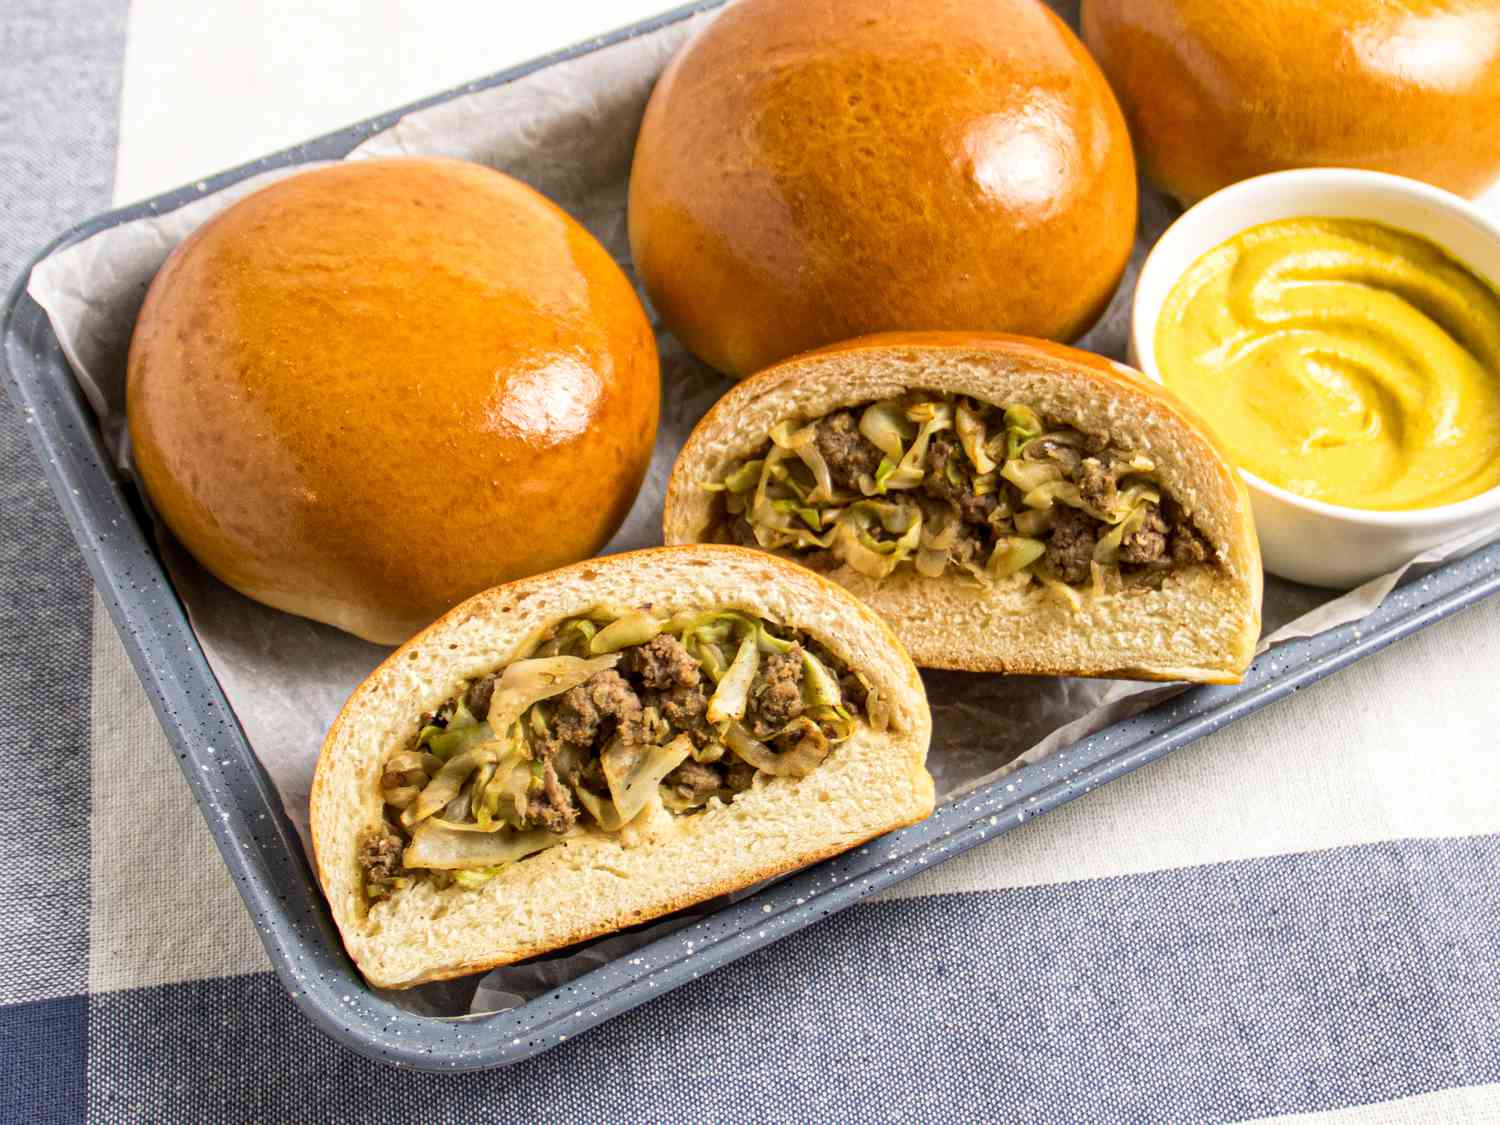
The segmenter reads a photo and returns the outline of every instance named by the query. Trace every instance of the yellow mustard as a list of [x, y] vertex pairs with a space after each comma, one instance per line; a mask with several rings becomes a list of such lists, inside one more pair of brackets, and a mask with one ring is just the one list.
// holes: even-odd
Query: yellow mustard
[[1202, 414], [1241, 468], [1295, 493], [1338, 505], [1385, 510], [1423, 508], [1460, 501], [1500, 484], [1500, 293], [1431, 242], [1371, 221], [1309, 218], [1268, 223], [1243, 232], [1198, 259], [1172, 289], [1157, 326], [1156, 351], [1163, 382]]

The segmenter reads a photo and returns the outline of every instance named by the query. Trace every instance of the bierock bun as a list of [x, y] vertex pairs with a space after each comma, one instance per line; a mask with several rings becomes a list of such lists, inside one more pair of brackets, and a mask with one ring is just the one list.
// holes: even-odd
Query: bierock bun
[[131, 341], [126, 406], [136, 466], [156, 511], [186, 548], [216, 577], [258, 601], [384, 643], [396, 643], [479, 589], [590, 556], [622, 522], [646, 471], [658, 421], [659, 371], [653, 333], [631, 285], [605, 249], [573, 219], [528, 186], [480, 164], [427, 158], [347, 162], [292, 176], [254, 193], [207, 222], [173, 252], [152, 283]]
[[787, 356], [852, 336], [892, 329], [991, 329], [1067, 340], [1082, 334], [1105, 308], [1124, 270], [1133, 243], [1137, 196], [1133, 156], [1121, 113], [1101, 73], [1071, 30], [1039, 0], [739, 0], [688, 43], [661, 75], [646, 110], [630, 176], [629, 228], [635, 266], [662, 321], [693, 353], [725, 374], [741, 377]]
[[1467, 196], [1477, 195], [1500, 176], [1500, 4], [1484, 0], [1082, 0], [1083, 35], [1120, 97], [1146, 173], [1164, 190], [1187, 204], [1246, 177], [1294, 167], [1333, 166], [1365, 168], [1418, 178]]
[[[1133, 370], [1096, 355], [1044, 341], [971, 333], [895, 333], [854, 340], [785, 361], [735, 386], [704, 416], [683, 448], [671, 474], [663, 530], [668, 544], [738, 540], [722, 482], [747, 462], [770, 466], [768, 435], [777, 429], [783, 448], [798, 446], [807, 424], [847, 411], [867, 432], [866, 407], [914, 393], [918, 403], [944, 398], [995, 419], [987, 435], [997, 468], [986, 475], [987, 499], [968, 501], [1003, 519], [994, 543], [1037, 550], [1028, 572], [990, 568], [1015, 557], [984, 543], [967, 568], [951, 565], [932, 576], [917, 571], [918, 553], [884, 576], [873, 576], [848, 562], [857, 545], [842, 540], [844, 520], [816, 535], [821, 549], [779, 551], [818, 568], [883, 616], [919, 666], [1003, 673], [1236, 682], [1249, 664], [1258, 638], [1263, 575], [1247, 489], [1215, 438], [1178, 398]], [[1091, 456], [1105, 470], [1118, 450], [1145, 457], [1138, 486], [1118, 491], [1193, 529], [1180, 554], [1166, 534], [1155, 540], [1156, 565], [1126, 566], [1103, 588], [1088, 557], [1071, 587], [1053, 574], [1051, 545], [1060, 531], [1020, 528], [1025, 519], [1079, 522], [1084, 495], [1050, 469], [1055, 455], [1076, 471]], [[867, 476], [858, 489], [841, 488], [827, 512], [889, 512], [892, 504], [920, 505], [924, 513], [921, 546], [943, 542], [940, 526], [952, 520], [948, 503], [975, 475], [950, 419], [926, 446], [925, 477], [882, 488]], [[1046, 500], [1014, 487], [1000, 414], [1010, 406], [1033, 410], [1056, 440], [1040, 432], [1013, 455]], [[815, 503], [810, 495], [768, 515], [811, 546], [815, 538], [801, 514]], [[890, 550], [905, 522], [869, 523], [865, 526]], [[948, 446], [945, 467], [958, 469], [956, 492], [937, 465], [939, 442]], [[904, 449], [914, 458], [921, 436], [913, 419]], [[774, 471], [794, 471], [813, 481], [790, 455]], [[1092, 552], [1108, 538], [1102, 522], [1085, 549]], [[739, 494], [751, 515], [757, 503], [744, 480]], [[1142, 550], [1152, 547], [1150, 527], [1142, 527]], [[1085, 435], [1101, 438], [1097, 446], [1079, 445]]]
[[[927, 816], [934, 806], [934, 783], [925, 766], [932, 722], [923, 684], [910, 659], [880, 619], [841, 589], [805, 569], [770, 556], [727, 546], [655, 549], [608, 556], [493, 589], [466, 601], [397, 650], [353, 693], [326, 736], [311, 791], [311, 828], [318, 876], [347, 949], [366, 978], [377, 987], [401, 988], [489, 969], [642, 922], [807, 865]], [[541, 631], [600, 606], [646, 607], [664, 615], [732, 610], [803, 632], [862, 677], [890, 710], [882, 730], [863, 722], [807, 775], [769, 777], [725, 803], [716, 799], [688, 816], [669, 813], [657, 802], [621, 832], [605, 832], [591, 819], [541, 853], [507, 864], [475, 888], [420, 879], [375, 902], [367, 896], [360, 869], [361, 842], [383, 829], [382, 763], [413, 740], [420, 715], [433, 712], [467, 683], [525, 656]]]

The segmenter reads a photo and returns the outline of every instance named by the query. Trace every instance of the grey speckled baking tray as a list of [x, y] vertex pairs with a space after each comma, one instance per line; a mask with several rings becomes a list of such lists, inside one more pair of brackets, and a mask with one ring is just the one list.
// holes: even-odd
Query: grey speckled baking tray
[[[367, 990], [345, 955], [300, 844], [204, 657], [156, 553], [143, 511], [109, 461], [91, 415], [42, 310], [23, 292], [30, 265], [11, 291], [0, 325], [0, 349], [9, 384], [84, 557], [278, 973], [298, 1005], [335, 1039], [372, 1058], [419, 1069], [468, 1071], [516, 1062], [1049, 810], [1191, 742], [1500, 589], [1500, 543], [1401, 586], [1371, 617], [1313, 638], [1286, 644], [1258, 659], [1240, 686], [1196, 688], [939, 809], [930, 819], [777, 883], [514, 1010], [457, 1020], [416, 1016]], [[268, 168], [341, 156], [406, 113], [668, 25], [715, 4], [702, 2], [370, 120], [188, 187], [91, 220], [59, 237], [37, 259], [113, 225], [177, 206]]]

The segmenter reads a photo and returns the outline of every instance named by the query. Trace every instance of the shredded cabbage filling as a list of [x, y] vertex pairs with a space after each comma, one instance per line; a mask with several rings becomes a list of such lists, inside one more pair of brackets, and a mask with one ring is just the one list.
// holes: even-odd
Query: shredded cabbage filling
[[1162, 490], [1153, 461], [1101, 434], [1091, 434], [1042, 415], [1023, 403], [997, 406], [960, 396], [916, 391], [804, 421], [784, 420], [772, 428], [765, 448], [704, 487], [721, 495], [720, 539], [782, 553], [824, 570], [844, 565], [869, 578], [883, 579], [905, 567], [929, 578], [952, 574], [986, 585], [1007, 579], [1032, 582], [1076, 609], [1083, 597], [1138, 585], [1157, 585], [1171, 569], [1215, 560], [1214, 552], [1182, 506]]
[[385, 759], [379, 780], [384, 802], [384, 824], [362, 842], [359, 859], [369, 899], [384, 897], [420, 878], [442, 885], [479, 886], [505, 867], [553, 846], [588, 828], [620, 833], [655, 808], [687, 816], [730, 801], [769, 778], [807, 776], [863, 723], [881, 731], [890, 724], [889, 708], [871, 684], [806, 635], [734, 609], [667, 616], [649, 609], [600, 608], [561, 622], [535, 639], [523, 657], [468, 684], [434, 713], [422, 716], [409, 743]]

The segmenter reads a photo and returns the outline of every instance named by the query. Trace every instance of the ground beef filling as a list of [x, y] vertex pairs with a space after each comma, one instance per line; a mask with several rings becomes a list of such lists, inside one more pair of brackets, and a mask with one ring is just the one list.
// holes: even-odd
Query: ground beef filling
[[977, 494], [971, 478], [963, 472], [965, 454], [958, 440], [952, 433], [945, 431], [935, 435], [929, 447], [927, 459], [927, 473], [922, 486], [926, 494], [947, 503], [964, 523], [979, 528], [988, 528], [990, 517], [999, 505], [999, 493]]
[[[1018, 534], [1012, 517], [1026, 511], [1020, 489], [1008, 481], [991, 481], [982, 491], [958, 434], [946, 428], [930, 436], [919, 493], [924, 504], [937, 502], [960, 522], [947, 558], [952, 564], [984, 564], [998, 536]], [[1111, 447], [1108, 436], [1065, 430], [1067, 441], [1042, 436], [1024, 445], [1023, 460], [1051, 462], [1061, 470], [1063, 480], [1076, 484], [1083, 502], [1097, 511], [1111, 510], [1120, 499], [1120, 479], [1132, 473], [1133, 454]], [[1211, 561], [1214, 553], [1189, 516], [1171, 498], [1163, 495], [1160, 504], [1146, 503], [1143, 522], [1120, 542], [1117, 560], [1126, 576]], [[1090, 582], [1095, 548], [1112, 526], [1079, 507], [1056, 502], [1044, 529], [1024, 533], [1045, 542], [1045, 552], [1035, 567], [1050, 577], [1073, 586]], [[860, 409], [835, 412], [817, 422], [815, 443], [835, 487], [855, 497], [867, 495], [884, 456], [860, 431]], [[724, 516], [725, 538], [741, 546], [760, 547], [748, 510]], [[840, 561], [830, 550], [811, 547], [784, 548], [814, 569], [833, 569]]]
[[841, 411], [825, 417], [818, 425], [816, 439], [818, 449], [827, 463], [834, 483], [841, 488], [858, 492], [861, 476], [874, 476], [881, 460], [881, 452], [863, 437], [859, 430], [857, 417], [852, 411]]
[[717, 766], [702, 764], [689, 760], [667, 775], [666, 781], [682, 799], [689, 801], [699, 802], [717, 794], [727, 787], [725, 774]]
[[788, 653], [770, 655], [763, 661], [750, 690], [750, 708], [748, 714], [748, 729], [757, 739], [770, 739], [803, 713], [803, 706], [801, 697], [802, 653], [800, 646], [794, 645]]
[[[611, 791], [602, 756], [611, 746], [655, 750], [686, 734], [694, 750], [660, 779], [662, 800], [674, 812], [692, 811], [715, 798], [728, 802], [754, 784], [757, 769], [727, 749], [706, 714], [716, 684], [678, 637], [662, 632], [644, 643], [621, 650], [615, 667], [599, 671], [562, 693], [538, 704], [542, 721], [522, 720], [531, 780], [508, 828], [564, 834], [591, 821], [592, 797], [608, 801]], [[802, 641], [771, 638], [786, 652], [763, 652], [747, 693], [742, 728], [772, 753], [786, 753], [806, 737], [807, 723], [830, 721], [828, 706], [805, 708], [802, 690], [806, 666]], [[498, 674], [473, 680], [454, 700], [421, 719], [421, 733], [388, 770], [382, 785], [428, 784], [441, 766], [423, 739], [446, 734], [460, 709], [467, 710], [471, 723], [488, 714]], [[385, 828], [362, 841], [357, 860], [374, 898], [413, 875], [401, 866], [410, 835], [402, 828], [401, 809], [387, 805]], [[814, 645], [814, 663], [821, 661], [841, 685], [840, 713], [846, 722], [862, 714], [868, 689], [862, 680]], [[425, 754], [428, 764], [420, 769], [410, 764]], [[420, 872], [447, 882], [444, 872]]]
[[561, 833], [572, 830], [579, 818], [579, 811], [569, 790], [563, 787], [553, 762], [544, 761], [542, 773], [542, 793], [531, 797], [527, 807], [527, 818], [552, 832]]
[[618, 733], [627, 744], [638, 744], [646, 741], [647, 734], [641, 697], [630, 682], [617, 671], [609, 670], [600, 673], [564, 694], [554, 716], [557, 741], [551, 743], [550, 748], [555, 749], [558, 742], [588, 747], [599, 740], [601, 733]]
[[389, 883], [405, 874], [402, 862], [403, 841], [395, 833], [385, 832], [367, 838], [360, 848], [359, 862], [368, 883], [374, 884]]
[[680, 641], [670, 635], [658, 635], [646, 643], [629, 651], [627, 663], [644, 688], [655, 691], [681, 687], [697, 687], [701, 682], [701, 672], [699, 666]]
[[1096, 531], [1099, 524], [1083, 511], [1061, 505], [1054, 513], [1051, 531], [1047, 539], [1047, 552], [1044, 559], [1054, 576], [1065, 583], [1080, 584], [1088, 580], [1091, 574], [1090, 566], [1098, 538]]

